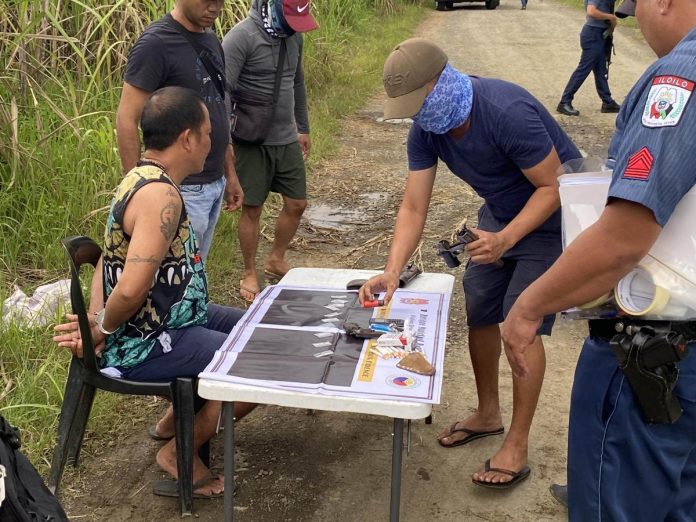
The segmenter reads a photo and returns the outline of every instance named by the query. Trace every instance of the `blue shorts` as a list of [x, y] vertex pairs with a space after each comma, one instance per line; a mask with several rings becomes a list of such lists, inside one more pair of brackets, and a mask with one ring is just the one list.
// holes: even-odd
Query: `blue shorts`
[[[479, 264], [469, 261], [463, 279], [467, 318], [467, 326], [472, 327], [481, 327], [502, 323], [512, 306], [521, 293], [553, 264], [561, 253], [561, 238], [559, 230], [558, 234], [546, 232], [541, 233], [533, 232], [524, 238], [503, 256], [503, 267], [498, 267], [493, 264]], [[493, 218], [485, 205], [479, 211], [479, 229], [492, 232], [499, 232], [506, 224]], [[547, 315], [537, 333], [539, 335], [550, 335], [555, 319], [555, 315]]]
[[608, 342], [593, 337], [585, 341], [577, 366], [572, 390], [568, 448], [568, 468], [569, 520], [573, 522], [612, 521], [650, 521], [693, 522], [696, 518], [696, 344], [689, 344], [690, 354], [678, 364], [680, 373], [674, 392], [684, 412], [676, 423], [651, 425], [645, 423], [633, 393]]
[[239, 309], [217, 305], [210, 303], [208, 307], [208, 322], [204, 325], [168, 331], [171, 337], [171, 351], [165, 353], [163, 347], [159, 341], [155, 345], [143, 362], [122, 372], [124, 378], [137, 381], [169, 381], [178, 377], [197, 377], [211, 361], [215, 353], [222, 345], [229, 333], [243, 315], [245, 311]]

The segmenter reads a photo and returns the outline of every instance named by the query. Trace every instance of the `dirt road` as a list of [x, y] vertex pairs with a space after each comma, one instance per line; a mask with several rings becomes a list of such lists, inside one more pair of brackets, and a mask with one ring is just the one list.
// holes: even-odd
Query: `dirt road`
[[[583, 333], [583, 324], [560, 324], [547, 344], [547, 376], [531, 435], [530, 462], [532, 477], [513, 491], [500, 493], [475, 487], [469, 477], [497, 448], [503, 439], [494, 436], [456, 449], [441, 449], [434, 438], [443, 426], [475, 409], [475, 389], [467, 349], [461, 285], [457, 284], [451, 312], [442, 404], [434, 408], [434, 424], [414, 423], [412, 453], [404, 460], [401, 510], [403, 521], [528, 521], [565, 520], [565, 512], [548, 496], [549, 483], [564, 480], [568, 404], [572, 375]], [[262, 407], [237, 426], [237, 470], [241, 488], [236, 498], [239, 521], [367, 521], [388, 519], [391, 445], [391, 421], [385, 418]], [[345, 122], [340, 153], [317, 169], [311, 189], [312, 208], [289, 258], [295, 266], [379, 268], [384, 262], [394, 216], [400, 200], [406, 168], [404, 146], [408, 125], [378, 123], [383, 98], [380, 92], [364, 109]], [[453, 64], [468, 73], [505, 79], [524, 85], [552, 111], [579, 57], [578, 33], [585, 17], [581, 12], [548, 0], [531, 0], [527, 11], [520, 11], [516, 0], [505, 0], [496, 11], [486, 11], [480, 4], [468, 4], [449, 12], [428, 12], [416, 35], [433, 39], [447, 51]], [[123, 437], [104, 449], [98, 435], [87, 447], [85, 460], [78, 474], [65, 475], [66, 506], [74, 520], [178, 520], [176, 501], [152, 496], [150, 483], [162, 476], [153, 463], [157, 444], [146, 438], [145, 427], [163, 407], [156, 405], [133, 418]], [[467, 215], [474, 219], [479, 200], [464, 184], [440, 168], [421, 254], [427, 271], [444, 271], [431, 246]], [[612, 133], [614, 116], [599, 113], [600, 104], [590, 78], [575, 100], [580, 118], [558, 117], [578, 146], [590, 154], [603, 154]], [[619, 102], [654, 56], [632, 30], [619, 28], [616, 40], [617, 55], [611, 68], [610, 87]], [[504, 423], [509, 426], [511, 411], [511, 379], [506, 360], [502, 359], [501, 383]], [[222, 500], [196, 502], [196, 516], [201, 520], [221, 520]], [[214, 446], [214, 463], [221, 470], [221, 446]], [[369, 248], [360, 247], [371, 239]]]

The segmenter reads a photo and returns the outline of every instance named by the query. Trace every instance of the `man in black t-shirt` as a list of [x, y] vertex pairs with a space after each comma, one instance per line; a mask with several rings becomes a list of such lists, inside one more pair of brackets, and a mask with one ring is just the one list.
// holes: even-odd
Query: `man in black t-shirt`
[[202, 257], [206, 258], [211, 244], [214, 230], [224, 200], [224, 210], [233, 211], [239, 209], [242, 202], [243, 192], [236, 175], [233, 149], [229, 144], [229, 122], [219, 81], [208, 70], [189, 39], [202, 48], [209, 58], [208, 65], [216, 69], [224, 81], [224, 58], [218, 38], [210, 28], [221, 11], [223, 0], [177, 0], [171, 13], [151, 24], [138, 39], [130, 52], [116, 122], [119, 150], [124, 172], [131, 171], [142, 153], [138, 125], [144, 104], [151, 92], [166, 86], [178, 86], [190, 88], [199, 93], [209, 111], [212, 127], [211, 138], [212, 144], [203, 172], [188, 177], [180, 188], [199, 244]]

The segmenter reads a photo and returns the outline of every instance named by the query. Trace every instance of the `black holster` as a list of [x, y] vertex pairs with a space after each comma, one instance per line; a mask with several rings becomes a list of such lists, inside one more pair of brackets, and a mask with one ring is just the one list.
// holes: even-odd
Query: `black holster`
[[684, 336], [674, 331], [660, 332], [649, 326], [643, 326], [629, 334], [615, 335], [610, 342], [612, 348], [641, 408], [644, 420], [650, 424], [673, 424], [681, 417], [682, 409], [678, 399], [672, 394], [678, 378], [678, 369], [675, 363], [687, 356], [687, 346]]

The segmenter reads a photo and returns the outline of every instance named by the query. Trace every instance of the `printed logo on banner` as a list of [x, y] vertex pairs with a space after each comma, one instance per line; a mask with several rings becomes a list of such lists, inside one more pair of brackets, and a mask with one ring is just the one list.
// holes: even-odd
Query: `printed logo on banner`
[[676, 126], [679, 122], [692, 93], [694, 89], [694, 82], [676, 76], [664, 75], [654, 77], [642, 116], [642, 124], [646, 127], [658, 128], [659, 127]]
[[393, 387], [400, 388], [414, 388], [420, 386], [420, 380], [411, 376], [397, 375], [389, 375], [386, 380], [387, 384]]
[[400, 303], [404, 304], [419, 305], [425, 305], [429, 303], [429, 299], [419, 298], [400, 298]]

